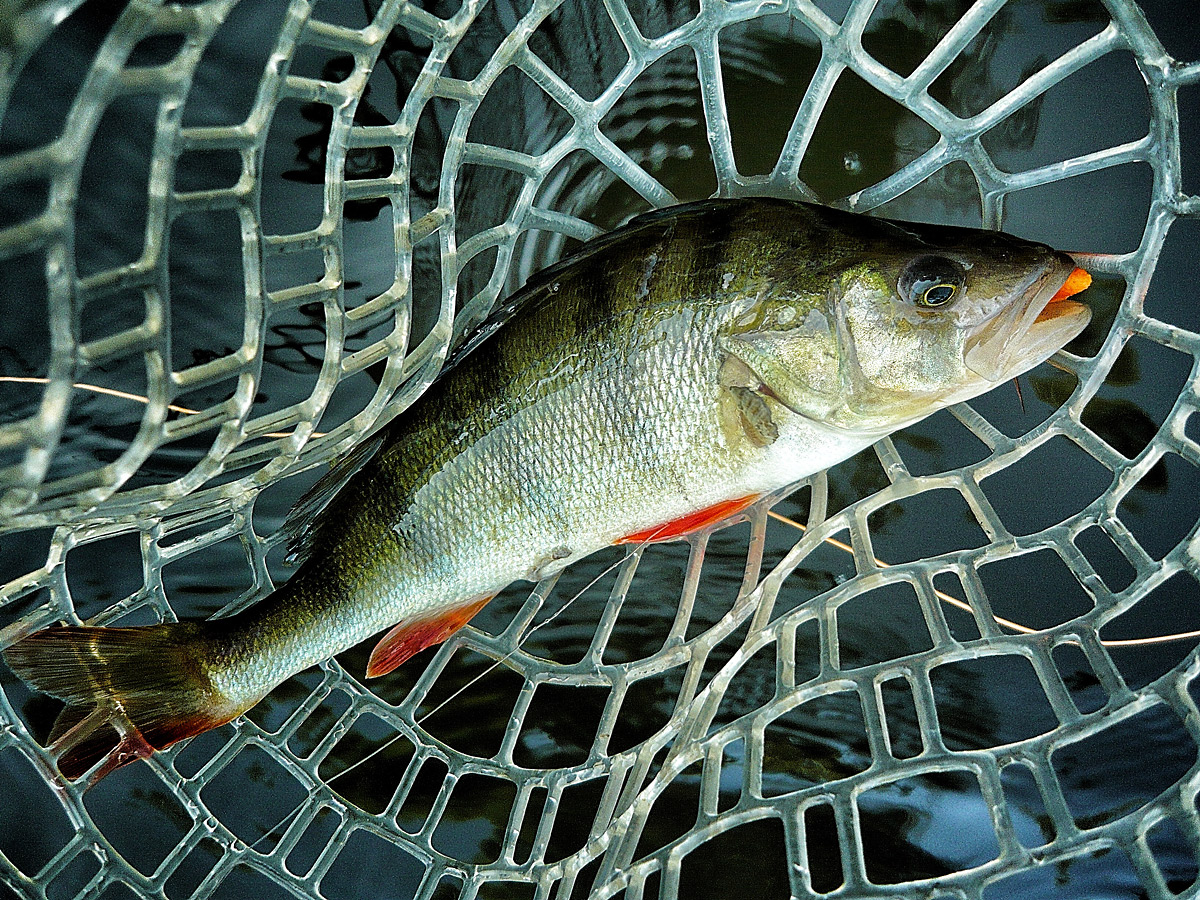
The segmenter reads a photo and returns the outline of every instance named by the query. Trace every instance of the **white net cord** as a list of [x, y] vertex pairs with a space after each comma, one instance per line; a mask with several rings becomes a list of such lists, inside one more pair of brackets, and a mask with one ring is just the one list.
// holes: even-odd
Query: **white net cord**
[[1200, 656], [1200, 406], [1194, 261], [1200, 230], [1200, 48], [1169, 3], [1123, 0], [456, 0], [79, 1], [0, 6], [0, 648], [51, 623], [135, 624], [224, 614], [253, 604], [289, 575], [279, 528], [287, 510], [328, 464], [421, 395], [455, 345], [536, 271], [643, 210], [710, 196], [788, 196], [886, 216], [1002, 228], [1074, 252], [1095, 277], [1090, 329], [1020, 385], [941, 412], [724, 527], [674, 543], [601, 553], [534, 587], [511, 586], [459, 635], [367, 686], [361, 647], [287, 681], [246, 717], [98, 780], [63, 783], [46, 742], [59, 705], [0, 671], [0, 895], [27, 898], [670, 898], [996, 898], [1200, 897]]

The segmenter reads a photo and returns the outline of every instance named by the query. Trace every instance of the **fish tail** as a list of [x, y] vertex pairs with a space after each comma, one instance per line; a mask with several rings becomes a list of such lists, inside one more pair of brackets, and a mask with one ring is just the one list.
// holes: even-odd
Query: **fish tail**
[[186, 622], [137, 627], [58, 627], [35, 632], [5, 650], [4, 658], [13, 671], [32, 687], [63, 700], [67, 705], [56, 721], [50, 737], [58, 768], [67, 779], [77, 778], [105, 759], [92, 781], [121, 766], [231, 720], [252, 704], [231, 702], [211, 683], [206, 662], [214, 653], [209, 624]]

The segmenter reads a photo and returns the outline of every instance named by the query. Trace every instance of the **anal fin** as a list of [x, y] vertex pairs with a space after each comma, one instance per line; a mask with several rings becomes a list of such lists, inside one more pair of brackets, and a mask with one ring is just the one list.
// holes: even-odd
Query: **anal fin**
[[670, 522], [626, 536], [615, 541], [617, 545], [661, 542], [687, 535], [719, 522], [744, 510], [758, 500], [761, 495], [751, 495], [744, 497], [718, 503]]
[[387, 632], [372, 651], [367, 665], [366, 676], [371, 679], [387, 674], [420, 651], [445, 640], [469, 622], [495, 595], [490, 594], [472, 598], [460, 604], [438, 610], [426, 616], [403, 620]]

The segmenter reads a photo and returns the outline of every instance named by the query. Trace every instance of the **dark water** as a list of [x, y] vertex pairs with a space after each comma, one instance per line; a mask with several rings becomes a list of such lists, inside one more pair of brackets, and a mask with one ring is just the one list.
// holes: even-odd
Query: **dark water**
[[[401, 832], [418, 835], [444, 789], [448, 769], [369, 712], [339, 737], [333, 730], [358, 686], [324, 670], [289, 680], [249, 717], [301, 760], [335, 742], [317, 769], [345, 804], [330, 803], [264, 750], [249, 744], [199, 789], [198, 798], [235, 838], [264, 853], [281, 845], [276, 824], [309, 803], [322, 808], [281, 857], [292, 888], [303, 893], [312, 865], [334, 859], [318, 880], [324, 897], [413, 896], [427, 869], [416, 853], [352, 823], [386, 812]], [[953, 873], [995, 859], [999, 849], [978, 779], [958, 772], [912, 777], [867, 791], [858, 801], [867, 876], [882, 886]], [[1131, 55], [1116, 52], [1086, 67], [983, 137], [999, 167], [1020, 172], [1141, 137], [1147, 125], [1147, 91]], [[1196, 745], [1179, 717], [1161, 703], [1050, 756], [1078, 827], [1109, 822], [1149, 802], [1196, 764]], [[723, 32], [721, 59], [736, 161], [744, 176], [769, 173], [821, 54], [816, 37], [785, 15]], [[206, 827], [146, 764], [120, 770], [86, 794], [85, 809], [110, 846], [146, 877], [166, 866], [165, 896], [189, 897], [228, 856], [223, 836], [194, 837]], [[829, 203], [870, 186], [934, 146], [935, 129], [848, 72], [839, 79], [800, 168], [801, 179]], [[110, 107], [89, 150], [78, 208], [76, 262], [84, 274], [136, 259], [142, 247], [152, 104], [135, 95]], [[930, 95], [956, 115], [971, 116], [1109, 21], [1100, 3], [1018, 0], [932, 84]], [[222, 356], [242, 341], [241, 244], [232, 212], [183, 217], [171, 230], [172, 343], [178, 369]], [[587, 588], [563, 615], [522, 644], [528, 654], [567, 666], [583, 661], [602, 621], [612, 629], [600, 660], [615, 666], [653, 657], [667, 636], [684, 582], [688, 545], [652, 547], [615, 621], [603, 619], [616, 572]], [[665, 56], [600, 125], [682, 201], [715, 191], [691, 53]], [[1150, 166], [1130, 164], [1011, 195], [1004, 206], [1006, 229], [1074, 251], [1129, 252], [1140, 244], [1152, 197]], [[1057, 722], [1031, 665], [1013, 654], [940, 665], [930, 677], [941, 736], [950, 751], [986, 750], [1049, 732]], [[763, 744], [763, 797], [777, 797], [865, 772], [873, 758], [858, 694], [840, 690], [803, 704], [770, 722]], [[1158, 436], [1196, 365], [1193, 357], [1138, 335], [1131, 339], [1081, 421], [1106, 447], [1133, 459]], [[1084, 509], [1110, 488], [1113, 472], [1063, 435], [982, 482], [982, 493], [1014, 536], [1030, 535]], [[466, 649], [453, 657], [420, 707], [425, 731], [460, 753], [487, 760], [500, 750], [524, 678]], [[63, 113], [115, 12], [91, 2], [67, 19], [24, 74], [0, 129], [3, 155], [38, 145], [62, 127]], [[312, 227], [320, 217], [327, 117], [295, 101], [278, 108], [263, 159], [263, 229], [284, 234]], [[189, 126], [242, 121], [284, 13], [282, 2], [237, 5], [200, 70], [182, 116]], [[518, 785], [484, 766], [457, 781], [429, 845], [470, 865], [495, 863], [508, 827], [519, 827], [517, 864], [529, 854], [548, 788], [532, 787], [523, 821], [513, 818]], [[684, 859], [679, 897], [727, 897], [754, 882], [765, 897], [787, 896], [785, 834], [777, 818], [734, 827]], [[609, 688], [539, 684], [511, 758], [529, 772], [586, 765], [610, 699]], [[1043, 629], [1088, 613], [1094, 602], [1058, 551], [1049, 548], [978, 569], [995, 614]], [[916, 592], [902, 583], [864, 593], [837, 610], [840, 665], [848, 670], [920, 654], [932, 641]], [[896, 564], [988, 543], [960, 493], [944, 489], [884, 506], [869, 519], [875, 555]], [[0, 849], [20, 872], [35, 875], [69, 839], [75, 827], [24, 756], [0, 752]], [[1195, 531], [1200, 474], [1185, 456], [1168, 453], [1123, 494], [1114, 515], [1156, 561]], [[993, 883], [984, 897], [1138, 898], [1145, 889], [1127, 852], [1112, 847]], [[179, 616], [211, 615], [254, 586], [246, 548], [235, 534], [164, 567], [161, 588]], [[323, 357], [323, 311], [304, 306], [272, 319], [256, 412], [280, 409], [308, 395]], [[0, 318], [0, 374], [44, 375], [48, 359], [41, 257], [31, 252], [0, 268], [6, 316]], [[910, 73], [969, 6], [967, 2], [879, 2], [862, 46], [901, 77]], [[67, 555], [66, 578], [81, 618], [146, 589], [136, 534], [79, 545]], [[502, 100], [484, 102], [469, 138], [536, 153], [564, 134], [571, 120], [528, 81], [514, 77]], [[619, 71], [612, 27], [589, 29], [587, 47], [563, 35], [590, 12], [568, 4], [530, 46], [587, 99]], [[93, 395], [77, 397], [56, 476], [112, 460], [135, 434], [141, 407]], [[347, 306], [364, 303], [391, 283], [392, 210], [368, 200], [345, 208]], [[1200, 330], [1193, 294], [1196, 222], [1180, 220], [1170, 230], [1144, 305], [1148, 316]], [[990, 449], [947, 411], [895, 436], [894, 446], [913, 475], [934, 475], [987, 458]], [[553, 204], [609, 229], [649, 204], [578, 155], [564, 161]], [[1023, 380], [1023, 404], [1005, 387], [971, 404], [1003, 435], [1021, 436], [1049, 417], [1074, 390], [1075, 376], [1044, 365]], [[714, 627], [738, 597], [751, 533], [745, 523], [713, 535], [687, 639]], [[887, 216], [980, 225], [984, 214], [970, 170], [958, 162], [884, 207]], [[677, 665], [633, 684], [605, 746], [611, 754], [639, 747], [669, 720], [685, 671]], [[1200, 628], [1200, 585], [1180, 573], [1105, 628], [1104, 639]], [[372, 78], [360, 124], [392, 122], [429, 48], [411, 35], [396, 35]], [[603, 779], [583, 777], [563, 790], [544, 859], [549, 864], [579, 851], [602, 801]], [[694, 823], [700, 783], [696, 766], [676, 778], [655, 805], [633, 859], [668, 845]], [[1054, 837], [1033, 770], [1018, 760], [1003, 768], [1003, 788], [1019, 843], [1033, 852]], [[442, 145], [455, 113], [451, 101], [434, 101], [415, 138], [413, 219], [436, 202]], [[459, 181], [460, 240], [500, 221], [517, 184], [480, 168]], [[776, 613], [798, 608], [855, 576], [851, 557], [825, 545], [785, 581]], [[843, 883], [833, 808], [817, 803], [804, 813], [812, 889], [827, 893]], [[1151, 828], [1146, 840], [1168, 887], [1181, 891], [1196, 879], [1196, 857], [1182, 822], [1169, 817]], [[754, 656], [724, 695], [712, 728], [737, 721], [775, 694], [774, 653]], [[872, 449], [830, 471], [829, 508], [835, 512], [888, 486], [885, 469]], [[1081, 650], [1063, 645], [1053, 657], [1075, 707], [1086, 714], [1106, 704], [1113, 689]], [[1111, 651], [1124, 683], [1137, 690], [1170, 671], [1191, 653], [1195, 641]], [[1135, 565], [1100, 527], [1090, 527], [1072, 544], [1113, 594], [1134, 583]], [[923, 749], [911, 685], [894, 678], [882, 686], [893, 756], [910, 759]], [[457, 77], [471, 78], [519, 15], [501, 3], [487, 9], [451, 64]], [[1126, 289], [1121, 278], [1101, 275], [1089, 293], [1095, 323], [1068, 349], [1087, 357], [1099, 351]], [[204, 434], [156, 452], [130, 485], [161, 483], [189, 471], [212, 440]], [[0, 583], [44, 565], [50, 533], [0, 535]], [[292, 896], [245, 857], [208, 897]], [[313, 473], [268, 488], [253, 508], [256, 533], [272, 534]], [[123, 294], [82, 316], [84, 336], [107, 334], [141, 320], [140, 298]], [[227, 726], [193, 741], [171, 759], [175, 771], [190, 779], [235, 740]], [[237, 178], [238, 160], [216, 154], [181, 160], [180, 183], [200, 188]], [[43, 741], [57, 706], [30, 694], [5, 671], [3, 689]], [[431, 663], [427, 653], [370, 688], [387, 704], [402, 705]], [[323, 259], [303, 254], [267, 262], [268, 289], [318, 277]], [[737, 740], [726, 747], [718, 808], [741, 800], [747, 749]], [[340, 388], [322, 429], [354, 415], [375, 389], [366, 373]], [[86, 851], [52, 884], [49, 896], [76, 896], [101, 868], [97, 855]], [[525, 604], [527, 588], [511, 588], [475, 621], [484, 632], [500, 633]], [[520, 243], [510, 287], [560, 249], [540, 232]], [[796, 631], [797, 683], [817, 676], [820, 645], [815, 626]], [[136, 359], [88, 375], [91, 382], [143, 391], [145, 368]], [[644, 34], [660, 35], [695, 12], [683, 2], [638, 15]], [[427, 305], [440, 289], [430, 247], [416, 250], [416, 298]], [[798, 532], [772, 520], [763, 542], [765, 572], [792, 547]], [[586, 588], [600, 565], [565, 573], [541, 615]], [[45, 202], [29, 184], [0, 197], [5, 223]], [[2, 386], [0, 421], [26, 415], [39, 390]], [[345, 61], [310, 51], [292, 71], [331, 78]], [[489, 280], [488, 254], [459, 277], [460, 296], [468, 300]], [[352, 153], [350, 165], [361, 175], [391, 170], [387, 150]], [[1198, 49], [1150, 7], [1169, 50], [1194, 58]], [[946, 606], [946, 625], [959, 641], [979, 637], [973, 616]], [[744, 627], [714, 648], [703, 684], [741, 645]], [[357, 27], [364, 21], [358, 4], [330, 4], [317, 14]], [[487, 884], [477, 896], [533, 896], [526, 884]], [[810, 495], [806, 489], [776, 508], [804, 522]], [[200, 408], [229, 396], [219, 385], [179, 401]], [[350, 674], [363, 672], [368, 647], [338, 659]], [[459, 896], [462, 877], [447, 873], [433, 897]], [[967, 588], [947, 572], [934, 585], [959, 598]], [[316, 696], [315, 709], [289, 734], [293, 713]], [[277, 579], [288, 575], [278, 549], [267, 558]], [[1185, 183], [1197, 157], [1194, 143], [1184, 144]], [[367, 328], [348, 342], [363, 347], [379, 334]], [[839, 19], [849, 3], [818, 4]], [[180, 863], [171, 856], [182, 841], [193, 847]], [[148, 61], [172, 48], [147, 44]], [[573, 895], [586, 896], [587, 869]], [[432, 322], [417, 311], [417, 334]]]

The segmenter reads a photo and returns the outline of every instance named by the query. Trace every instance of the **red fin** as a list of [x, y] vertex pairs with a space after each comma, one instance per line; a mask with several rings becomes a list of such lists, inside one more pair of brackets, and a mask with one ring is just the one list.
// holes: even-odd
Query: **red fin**
[[72, 705], [64, 709], [54, 727], [56, 731], [63, 729], [57, 739], [51, 741], [50, 747], [56, 758], [56, 765], [66, 778], [74, 781], [103, 759], [103, 764], [88, 778], [88, 786], [92, 785], [116, 769], [140, 759], [144, 759], [180, 740], [197, 735], [230, 721], [232, 716], [212, 716], [201, 713], [140, 727], [133, 719], [123, 716], [119, 711], [95, 707], [74, 725], [69, 725], [69, 720], [79, 716], [79, 708]]
[[429, 616], [402, 621], [391, 629], [380, 641], [371, 653], [366, 672], [368, 678], [378, 677], [388, 673], [425, 648], [442, 642], [469, 622], [495, 595], [489, 595], [473, 598], [462, 604], [440, 610]]
[[761, 494], [749, 496], [722, 502], [662, 525], [618, 539], [614, 544], [638, 544], [650, 542], [661, 542], [689, 534], [719, 522], [747, 508], [760, 498]]

